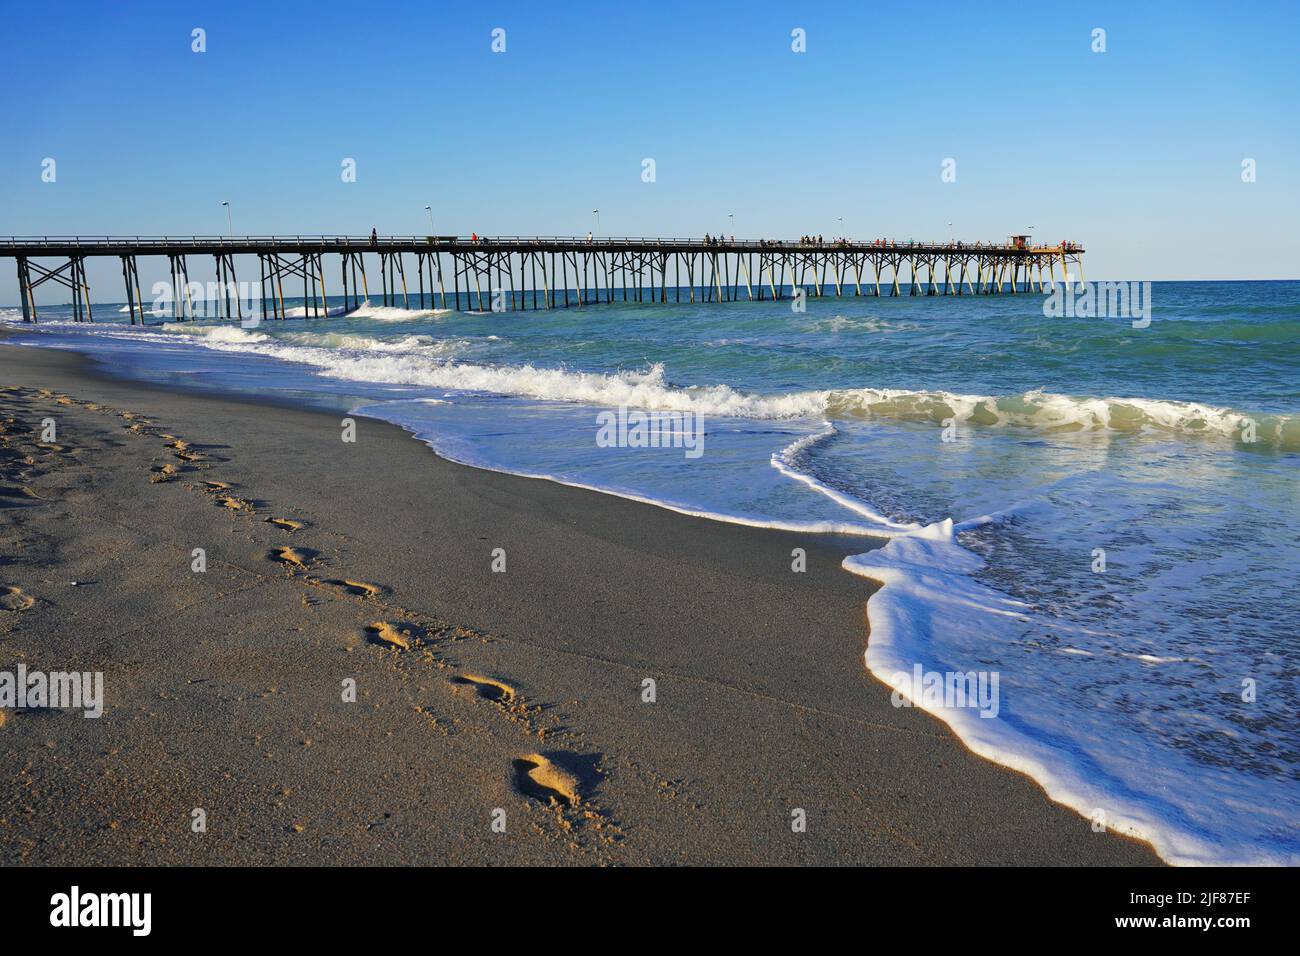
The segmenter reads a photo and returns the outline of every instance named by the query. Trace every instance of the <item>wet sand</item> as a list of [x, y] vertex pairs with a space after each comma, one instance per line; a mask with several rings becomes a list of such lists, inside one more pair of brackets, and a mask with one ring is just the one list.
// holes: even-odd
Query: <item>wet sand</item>
[[[841, 558], [864, 544], [740, 527], [555, 484], [450, 464], [394, 426], [357, 416], [355, 443], [342, 442], [340, 415], [227, 396], [200, 395], [109, 378], [76, 354], [0, 346], [0, 669], [102, 670], [107, 703], [99, 720], [70, 711], [0, 711], [0, 862], [7, 864], [1158, 864], [1148, 845], [1092, 829], [1026, 777], [973, 756], [942, 724], [919, 710], [891, 706], [889, 689], [863, 668], [869, 583], [839, 570]], [[791, 573], [791, 549], [807, 549], [807, 573]], [[56, 441], [39, 442], [42, 419], [56, 420]], [[206, 572], [192, 571], [194, 548], [204, 548]], [[505, 549], [505, 572], [493, 572], [494, 549]]]

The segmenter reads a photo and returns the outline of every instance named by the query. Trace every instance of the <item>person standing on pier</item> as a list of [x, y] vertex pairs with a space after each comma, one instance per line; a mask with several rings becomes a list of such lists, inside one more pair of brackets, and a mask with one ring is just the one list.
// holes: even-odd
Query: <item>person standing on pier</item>
[[370, 245], [372, 248], [377, 246], [377, 228], [372, 226], [372, 230], [370, 238]]

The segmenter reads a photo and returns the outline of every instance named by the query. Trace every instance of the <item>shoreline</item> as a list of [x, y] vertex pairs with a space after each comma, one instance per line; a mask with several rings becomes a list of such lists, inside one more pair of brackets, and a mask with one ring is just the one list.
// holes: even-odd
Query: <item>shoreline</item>
[[[50, 390], [148, 419], [202, 455], [168, 480], [151, 485], [147, 468], [168, 464], [164, 441], [135, 434], [82, 451], [96, 480], [65, 499], [72, 521], [46, 528], [58, 554], [75, 546], [79, 519], [116, 526], [146, 578], [104, 599], [91, 587], [59, 594], [60, 605], [96, 607], [101, 622], [132, 622], [105, 659], [134, 661], [137, 693], [175, 695], [189, 668], [183, 656], [156, 673], [148, 632], [160, 621], [135, 606], [167, 601], [143, 582], [170, 572], [189, 551], [179, 537], [231, 538], [226, 614], [209, 623], [205, 646], [220, 659], [227, 640], [239, 646], [234, 672], [252, 676], [284, 667], [282, 658], [229, 623], [318, 635], [284, 679], [326, 684], [344, 660], [366, 654], [376, 727], [360, 731], [351, 712], [300, 697], [282, 704], [289, 725], [266, 718], [260, 698], [236, 696], [223, 719], [277, 756], [231, 755], [249, 776], [222, 797], [263, 844], [222, 851], [137, 807], [129, 818], [152, 839], [85, 838], [71, 810], [45, 798], [36, 804], [59, 821], [54, 846], [32, 835], [28, 862], [76, 862], [80, 839], [104, 849], [95, 862], [439, 862], [609, 863], [730, 863], [1159, 864], [1149, 845], [1090, 829], [1088, 821], [1050, 800], [1033, 780], [975, 756], [939, 721], [915, 708], [892, 708], [889, 689], [863, 668], [866, 601], [876, 586], [839, 568], [864, 542], [706, 521], [626, 498], [455, 464], [396, 426], [357, 415], [357, 444], [339, 442], [339, 413], [117, 379], [80, 354], [0, 345], [3, 383]], [[2, 634], [0, 652], [39, 653], [38, 621], [58, 630], [52, 599], [33, 584], [36, 603]], [[558, 809], [528, 795], [538, 773], [519, 764], [548, 753], [583, 795]], [[0, 741], [17, 766], [39, 753], [30, 715], [11, 715]], [[378, 840], [340, 815], [343, 806], [377, 812], [397, 792], [409, 797], [381, 826], [402, 838]], [[269, 831], [256, 810], [286, 765], [319, 797], [282, 796]], [[364, 629], [400, 612], [417, 621], [407, 649], [373, 643]], [[216, 728], [202, 701], [180, 701], [170, 717], [208, 746]], [[150, 719], [115, 721], [112, 679], [103, 726], [138, 749]], [[249, 505], [233, 515], [187, 484], [229, 482]], [[313, 551], [317, 559], [291, 573], [267, 564], [266, 551], [287, 546]], [[20, 553], [2, 573], [6, 583], [63, 570]], [[176, 784], [207, 779], [219, 768], [200, 752], [180, 760]], [[55, 746], [85, 759], [102, 739], [79, 727]], [[327, 783], [340, 766], [388, 780], [339, 791]], [[192, 599], [180, 613], [202, 606], [211, 581], [180, 578], [174, 587]], [[148, 781], [163, 768], [140, 753], [118, 773]], [[486, 821], [496, 807], [529, 822], [493, 835]], [[310, 711], [330, 743], [294, 744]], [[329, 581], [379, 582], [376, 594], [332, 593]], [[8, 780], [0, 805], [12, 830], [21, 801]], [[459, 791], [445, 806], [426, 806], [409, 794]], [[287, 535], [264, 520], [282, 512], [305, 525]], [[88, 437], [107, 413], [76, 406]], [[808, 550], [808, 573], [790, 574], [792, 547]], [[371, 734], [384, 725], [381, 747], [366, 749], [348, 733]], [[791, 833], [790, 809], [806, 809], [808, 831]], [[489, 570], [495, 547], [507, 551], [507, 573]], [[643, 679], [656, 680], [657, 702], [642, 702]], [[70, 651], [88, 634], [77, 626], [62, 641]], [[24, 520], [40, 526], [39, 507], [22, 509]]]

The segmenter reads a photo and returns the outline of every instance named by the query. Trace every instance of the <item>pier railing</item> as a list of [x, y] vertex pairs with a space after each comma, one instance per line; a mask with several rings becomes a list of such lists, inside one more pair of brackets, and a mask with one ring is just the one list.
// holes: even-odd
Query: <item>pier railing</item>
[[256, 235], [217, 235], [60, 236], [56, 235], [0, 237], [0, 254], [11, 256], [17, 253], [37, 254], [41, 251], [81, 250], [88, 254], [114, 254], [133, 249], [201, 251], [258, 247], [274, 247], [286, 250], [323, 246], [342, 249], [447, 246], [509, 246], [517, 248], [554, 245], [641, 248], [758, 250], [763, 249], [812, 249], [864, 251], [988, 250], [1027, 254], [1083, 251], [1077, 243], [1022, 245], [1000, 242], [946, 240], [850, 239], [795, 240], [686, 237], [524, 235], [465, 236], [451, 235], [391, 235], [377, 236], [336, 234]]

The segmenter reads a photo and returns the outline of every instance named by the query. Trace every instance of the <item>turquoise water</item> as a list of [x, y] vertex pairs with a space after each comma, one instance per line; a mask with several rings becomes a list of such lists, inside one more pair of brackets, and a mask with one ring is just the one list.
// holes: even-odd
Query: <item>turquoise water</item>
[[[975, 751], [1034, 775], [1053, 797], [1112, 829], [1143, 835], [1171, 862], [1300, 862], [1300, 734], [1293, 725], [1300, 698], [1300, 314], [1300, 282], [1154, 283], [1150, 325], [1137, 329], [1129, 318], [1050, 318], [1041, 295], [811, 299], [800, 313], [788, 301], [666, 305], [623, 303], [551, 311], [468, 314], [364, 307], [357, 315], [263, 323], [252, 329], [210, 322], [162, 327], [41, 325], [24, 340], [106, 356], [122, 375], [302, 400], [398, 421], [445, 455], [468, 463], [593, 487], [700, 514], [819, 533], [834, 531], [889, 537], [886, 547], [848, 559], [846, 569], [887, 582], [869, 604], [872, 633], [864, 664], [888, 684], [919, 663], [926, 672], [989, 672], [1000, 676], [996, 717], [902, 692], [950, 724]], [[622, 407], [699, 413], [704, 452], [693, 459], [680, 448], [605, 447], [597, 441], [599, 412]]]

